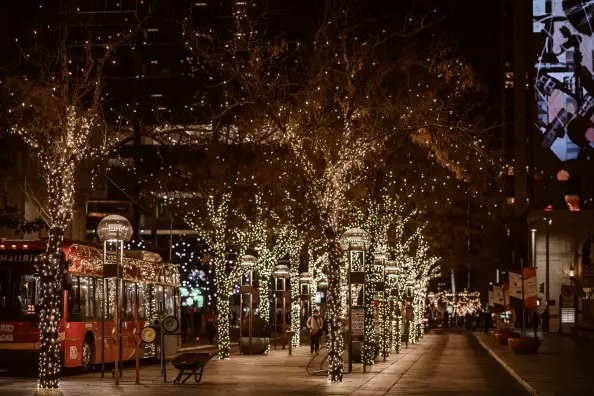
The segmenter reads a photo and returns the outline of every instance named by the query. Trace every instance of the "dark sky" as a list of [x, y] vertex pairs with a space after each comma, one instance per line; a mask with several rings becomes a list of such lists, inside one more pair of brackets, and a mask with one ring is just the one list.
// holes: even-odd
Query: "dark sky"
[[[472, 62], [485, 81], [496, 81], [498, 62], [498, 0], [354, 0], [362, 10], [364, 14], [385, 24], [399, 25], [406, 14], [412, 10], [418, 15], [423, 15], [426, 11], [436, 8], [440, 14], [447, 17], [435, 30], [435, 33], [456, 43], [460, 52]], [[33, 9], [38, 7], [42, 0], [1, 0], [0, 5], [0, 44], [3, 48], [3, 53], [0, 58], [5, 58], [14, 48], [14, 37], [34, 24], [24, 22], [31, 18]], [[324, 0], [279, 0], [283, 7], [291, 14], [287, 16], [287, 24], [302, 30], [309, 23], [314, 23], [312, 8], [320, 7]], [[172, 0], [159, 0], [167, 2]]]
[[[458, 47], [459, 52], [472, 63], [483, 80], [490, 85], [497, 82], [499, 47], [499, 0], [354, 0], [357, 5], [368, 18], [387, 26], [401, 26], [402, 20], [406, 15], [412, 11], [414, 15], [421, 16], [425, 14], [430, 10], [437, 9], [439, 14], [445, 18], [439, 25], [434, 28], [434, 33], [442, 38], [446, 38]], [[296, 29], [303, 29], [312, 19], [312, 9], [322, 5], [324, 0], [279, 0], [291, 10], [291, 15], [287, 20], [288, 24], [294, 25]]]

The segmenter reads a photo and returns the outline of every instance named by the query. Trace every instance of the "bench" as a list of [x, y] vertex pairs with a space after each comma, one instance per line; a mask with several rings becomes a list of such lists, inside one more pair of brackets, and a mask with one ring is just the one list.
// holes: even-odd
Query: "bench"
[[[204, 367], [216, 353], [184, 353], [171, 360], [171, 364], [179, 371], [177, 376], [173, 382], [177, 383], [181, 382], [183, 384], [193, 375], [196, 383], [200, 383], [203, 373]], [[182, 376], [186, 376], [182, 381]]]

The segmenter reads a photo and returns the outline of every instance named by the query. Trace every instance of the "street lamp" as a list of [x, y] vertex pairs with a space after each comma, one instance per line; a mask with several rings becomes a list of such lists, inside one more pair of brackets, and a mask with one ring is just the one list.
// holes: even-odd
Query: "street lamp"
[[[381, 309], [382, 325], [381, 323], [380, 329], [382, 333], [382, 349], [383, 359], [385, 362], [387, 355], [387, 323], [386, 306], [387, 302], [386, 295], [387, 278], [386, 267], [386, 256], [383, 251], [379, 251], [376, 253], [374, 253], [374, 263], [379, 269], [382, 273], [382, 280], [383, 286], [381, 287], [382, 295], [382, 299], [378, 307], [378, 311]], [[379, 321], [380, 317], [380, 312], [376, 313], [377, 321]]]
[[[301, 305], [301, 318], [307, 318], [311, 315], [310, 310], [310, 297], [311, 293], [310, 289], [311, 277], [308, 272], [304, 272], [300, 274], [299, 281], [300, 285]], [[304, 327], [302, 322], [300, 327]]]
[[[101, 361], [102, 371], [101, 376], [104, 377], [104, 361], [105, 347], [104, 343], [105, 317], [105, 301], [107, 297], [105, 279], [115, 278], [114, 325], [114, 336], [116, 344], [116, 352], [114, 373], [116, 384], [118, 386], [120, 377], [122, 352], [121, 344], [122, 322], [122, 316], [120, 312], [120, 285], [123, 274], [123, 256], [124, 243], [129, 241], [133, 233], [133, 229], [130, 222], [122, 216], [118, 215], [109, 215], [100, 220], [97, 230], [98, 237], [103, 243], [103, 273], [101, 331], [102, 348], [101, 351]], [[110, 254], [110, 258], [116, 262], [108, 262], [108, 244], [115, 243], [115, 254]]]
[[[386, 281], [397, 276], [400, 272], [397, 261], [393, 260], [385, 260], [385, 271]], [[389, 332], [390, 334], [390, 350], [394, 350], [394, 340], [393, 335], [395, 330], [394, 317], [393, 319], [394, 309], [393, 295], [394, 290], [390, 289], [390, 298], [391, 302], [390, 311], [390, 320], [389, 318], [390, 328]], [[397, 322], [397, 328], [400, 333], [400, 326]], [[398, 346], [397, 348], [396, 348], [399, 353]], [[389, 284], [386, 282], [386, 286]]]
[[318, 287], [321, 289], [326, 289], [328, 286], [328, 282], [327, 278], [322, 278], [318, 283]]
[[290, 277], [290, 271], [288, 265], [278, 263], [273, 270], [272, 275], [275, 279], [275, 332], [278, 333], [278, 316], [276, 311], [278, 306], [279, 293], [282, 298], [282, 327], [283, 339], [285, 336], [284, 331], [286, 328], [286, 282]]
[[253, 269], [257, 260], [257, 258], [252, 255], [243, 255], [240, 265], [242, 269], [240, 288], [240, 339], [243, 338], [243, 297], [245, 293], [249, 295], [248, 303], [249, 305], [248, 312], [248, 325], [249, 347], [250, 354], [252, 351], [252, 344], [253, 302]]
[[340, 238], [340, 245], [343, 251], [347, 252], [348, 256], [348, 327], [349, 331], [348, 348], [349, 355], [348, 366], [348, 372], [352, 372], [353, 337], [355, 336], [352, 325], [352, 308], [353, 304], [352, 293], [352, 284], [365, 284], [365, 271], [353, 271], [353, 253], [357, 252], [361, 253], [363, 266], [365, 262], [365, 253], [369, 246], [370, 240], [368, 233], [360, 228], [353, 228], [344, 232]]

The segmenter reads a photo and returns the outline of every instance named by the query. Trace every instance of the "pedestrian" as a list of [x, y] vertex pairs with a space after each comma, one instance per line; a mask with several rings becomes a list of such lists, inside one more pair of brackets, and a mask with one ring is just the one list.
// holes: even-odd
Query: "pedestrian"
[[206, 327], [208, 335], [209, 343], [210, 345], [214, 345], [214, 341], [216, 334], [216, 315], [214, 309], [211, 307], [209, 307], [205, 317], [206, 321]]
[[542, 320], [542, 324], [543, 334], [547, 334], [549, 331], [549, 324], [550, 316], [548, 306], [547, 306], [542, 314], [541, 318]]
[[324, 326], [324, 321], [320, 314], [320, 311], [316, 310], [312, 316], [308, 319], [307, 323], [307, 327], [310, 331], [311, 339], [310, 345], [311, 349], [311, 353], [319, 351], [319, 339], [322, 335], [322, 331]]
[[466, 331], [470, 331], [472, 326], [472, 318], [469, 312], [465, 316], [465, 320], [464, 322]]
[[190, 321], [190, 316], [187, 310], [185, 308], [182, 312], [181, 317], [181, 336], [182, 342], [185, 342], [187, 338], [187, 333]]
[[541, 321], [537, 311], [535, 309], [532, 316], [532, 324], [534, 332], [534, 336], [535, 338], [537, 337], [538, 329], [539, 326]]
[[194, 333], [195, 337], [199, 337], [201, 332], [202, 326], [202, 317], [203, 309], [202, 307], [200, 308], [195, 310], [193, 317], [193, 321]]
[[491, 313], [489, 312], [485, 312], [484, 317], [484, 333], [487, 334], [488, 334], [490, 329], [492, 326], [492, 320]]
[[233, 309], [231, 312], [231, 324], [232, 328], [238, 327], [237, 326], [237, 315], [235, 311]]

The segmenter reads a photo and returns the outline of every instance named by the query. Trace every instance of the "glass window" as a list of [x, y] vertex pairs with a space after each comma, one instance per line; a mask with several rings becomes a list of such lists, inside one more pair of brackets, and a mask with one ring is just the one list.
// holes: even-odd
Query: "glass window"
[[72, 276], [72, 284], [71, 282], [72, 287], [68, 292], [67, 308], [69, 314], [80, 314], [80, 307], [79, 300], [80, 302], [79, 287], [79, 276]]
[[88, 300], [88, 279], [90, 278], [84, 277], [79, 277], [79, 299], [80, 313], [84, 316], [82, 317], [86, 317], [91, 313], [86, 309], [88, 308], [87, 304]]
[[174, 288], [170, 286], [166, 286], [168, 287], [165, 287], [165, 313], [168, 315], [172, 315], [172, 317], [175, 313], [174, 294]]
[[125, 313], [125, 318], [133, 320], [134, 318], [134, 306], [136, 298], [136, 284], [132, 282], [125, 282], [125, 302], [126, 306]]
[[95, 292], [95, 278], [89, 277], [87, 279], [87, 283], [88, 291], [86, 308], [87, 312], [87, 317], [90, 318], [95, 318], [96, 313], [95, 300], [96, 297]]
[[107, 280], [106, 300], [105, 305], [106, 303], [106, 312], [107, 314], [106, 319], [113, 319], [114, 315], [114, 305], [116, 293], [116, 282], [115, 278], [111, 278]]
[[156, 313], [159, 315], [163, 313], [164, 313], [165, 309], [164, 304], [164, 293], [163, 286], [161, 285], [155, 285], [155, 303]]
[[18, 256], [28, 257], [26, 262], [19, 261], [14, 263], [4, 262], [0, 263], [0, 321], [20, 321], [26, 319], [35, 319], [40, 303], [40, 291], [38, 287], [39, 283], [33, 264], [32, 256], [23, 254]]
[[101, 278], [96, 279], [96, 288], [95, 292], [96, 298], [96, 310], [97, 318], [102, 318], [103, 314], [102, 304], [103, 300], [103, 290], [104, 292], [103, 281], [105, 281]]
[[150, 312], [150, 308], [148, 305], [150, 301], [150, 290], [148, 284], [140, 283], [138, 286], [138, 315], [140, 320], [147, 319], [147, 312]]

